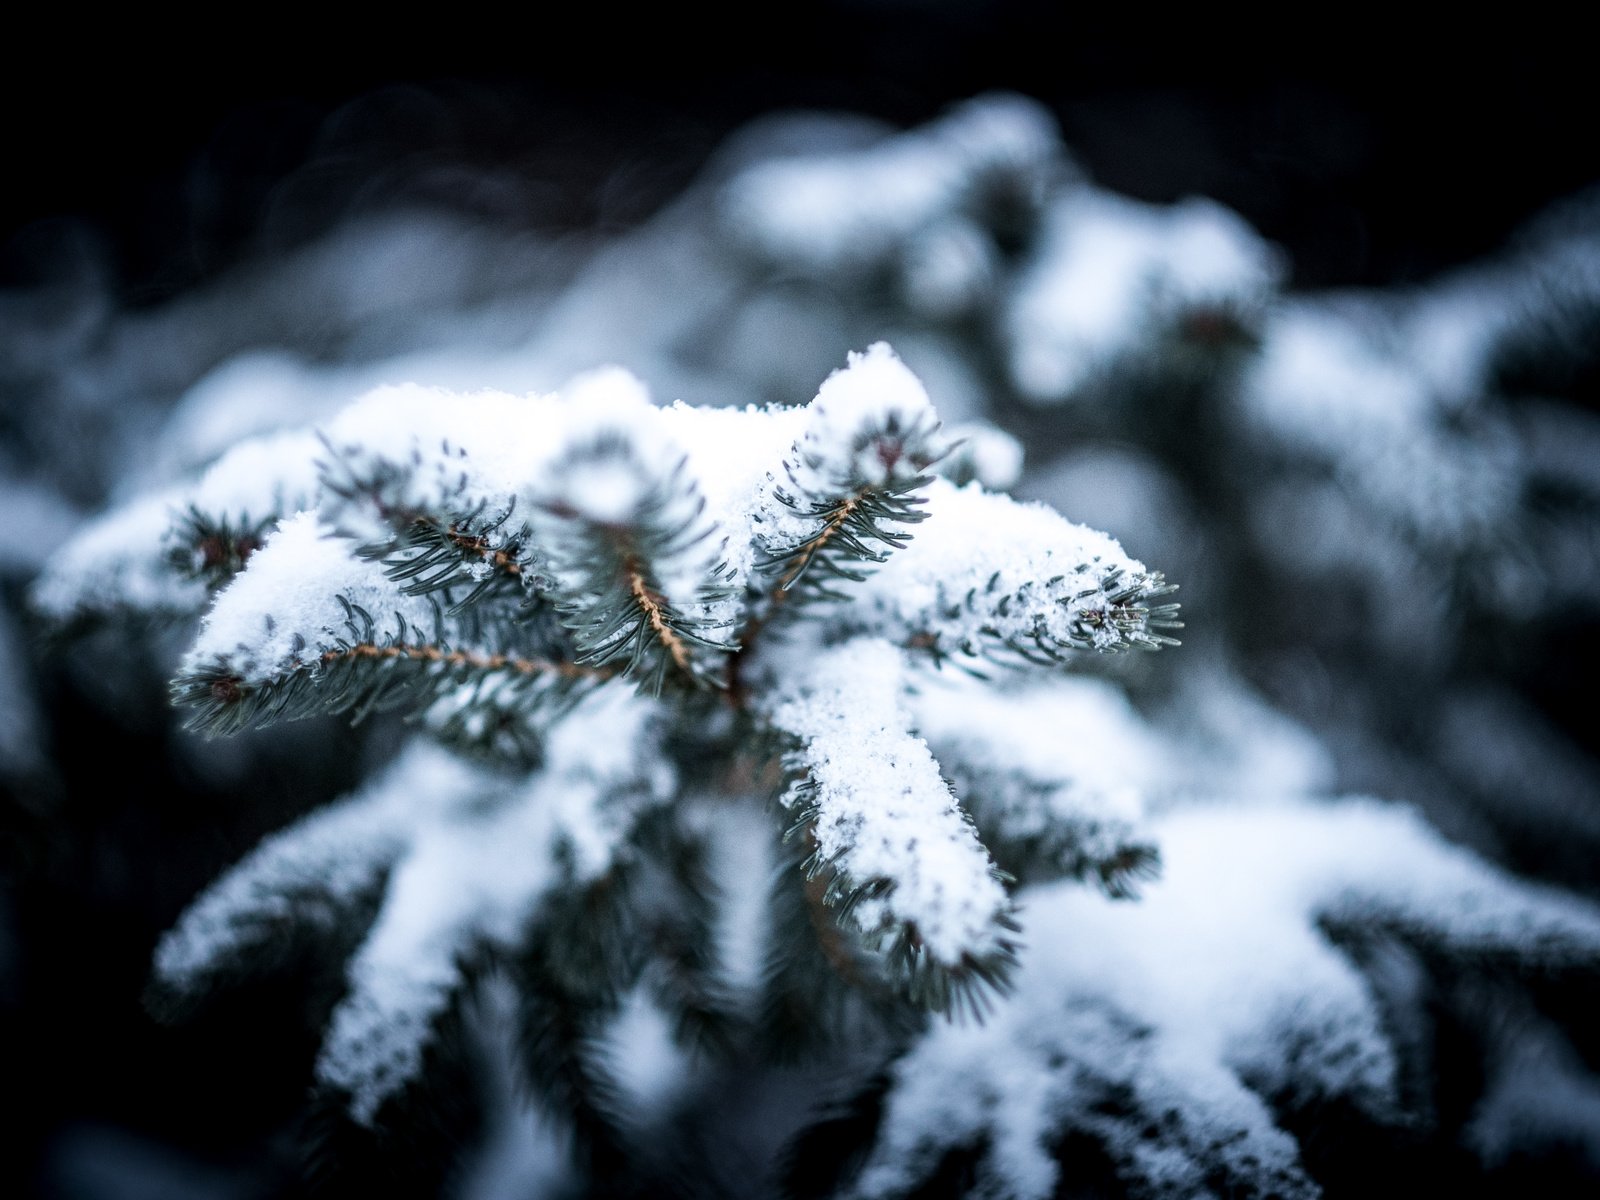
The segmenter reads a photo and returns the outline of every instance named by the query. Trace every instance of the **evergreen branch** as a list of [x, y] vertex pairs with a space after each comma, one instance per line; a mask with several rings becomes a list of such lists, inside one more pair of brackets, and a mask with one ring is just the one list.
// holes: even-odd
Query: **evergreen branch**
[[385, 1098], [375, 1122], [363, 1122], [352, 1113], [350, 1095], [339, 1087], [315, 1087], [300, 1115], [296, 1131], [304, 1182], [289, 1194], [309, 1200], [339, 1200], [375, 1187], [390, 1195], [434, 1196], [450, 1192], [456, 1170], [453, 1155], [462, 1145], [476, 1140], [488, 1118], [474, 1033], [465, 1010], [486, 970], [481, 960], [460, 963], [461, 984], [452, 989], [444, 1010], [431, 1021], [415, 1081]]
[[402, 619], [399, 636], [386, 642], [372, 638], [370, 625], [363, 640], [349, 640], [273, 678], [249, 679], [220, 662], [187, 669], [172, 683], [173, 703], [193, 710], [185, 728], [220, 736], [286, 719], [298, 719], [316, 714], [356, 710], [358, 720], [370, 713], [406, 706], [420, 708], [450, 689], [472, 684], [494, 685], [518, 696], [520, 704], [546, 706], [570, 700], [572, 689], [586, 682], [602, 682], [616, 673], [610, 668], [454, 648], [441, 642], [410, 642]]
[[[1057, 574], [1039, 585], [1031, 581], [1008, 591], [997, 571], [984, 585], [971, 587], [939, 616], [958, 624], [955, 637], [935, 620], [914, 624], [901, 643], [907, 649], [927, 652], [937, 663], [958, 653], [967, 657], [1011, 656], [1033, 666], [1054, 666], [1069, 662], [1073, 652], [1119, 652], [1131, 649], [1152, 650], [1181, 644], [1167, 632], [1182, 629], [1178, 603], [1149, 603], [1178, 589], [1157, 572], [1125, 578], [1124, 567], [1113, 567], [1088, 586], [1074, 589], [1069, 576]], [[1079, 575], [1093, 575], [1093, 566], [1084, 563], [1077, 568]]]
[[[457, 472], [431, 499], [444, 502], [436, 508], [412, 494], [418, 463], [405, 468], [380, 457], [365, 460], [363, 471], [325, 439], [330, 459], [323, 468], [324, 507], [333, 509], [335, 516], [367, 525], [374, 516], [383, 534], [366, 537], [356, 552], [360, 557], [384, 562], [386, 573], [410, 595], [425, 595], [441, 589], [464, 585], [470, 589], [456, 607], [467, 607], [509, 580], [519, 588], [528, 583], [523, 562], [531, 534], [526, 523], [510, 524], [516, 508], [516, 495], [502, 499], [476, 494], [467, 466], [453, 455], [447, 443], [442, 450]], [[333, 462], [344, 468], [342, 476], [334, 475]]]
[[758, 1025], [764, 1055], [776, 1062], [791, 1063], [821, 1056], [861, 1035], [864, 1026], [907, 1037], [922, 1018], [922, 1010], [905, 1005], [865, 948], [841, 926], [839, 912], [823, 900], [829, 881], [825, 876], [806, 877], [802, 861], [816, 847], [808, 832], [777, 847], [782, 867], [774, 873], [766, 910], [769, 932], [761, 986]]
[[606, 1062], [600, 1039], [606, 1024], [618, 1012], [624, 992], [637, 980], [641, 964], [630, 917], [635, 885], [631, 865], [619, 862], [588, 884], [551, 895], [511, 964], [518, 983], [517, 1046], [521, 1058], [523, 1081], [544, 1111], [571, 1128], [577, 1157], [596, 1180], [625, 1174], [629, 1164], [622, 1092]]
[[953, 672], [922, 679], [909, 700], [917, 731], [927, 742], [998, 863], [1016, 878], [1032, 883], [1065, 877], [1097, 882], [1111, 898], [1130, 898], [1140, 879], [1153, 877], [1160, 864], [1154, 847], [1142, 833], [1142, 793], [1159, 756], [1154, 735], [1118, 689], [1093, 677], [1052, 676], [1004, 691], [963, 673]]
[[1137, 898], [1139, 884], [1159, 878], [1161, 859], [1155, 843], [1135, 837], [1132, 822], [1066, 810], [1061, 793], [1069, 791], [1069, 785], [1028, 779], [1000, 768], [984, 770], [952, 764], [947, 756], [941, 760], [956, 792], [971, 813], [986, 846], [1006, 873], [1023, 883], [1041, 882], [1066, 877], [1094, 883], [1112, 900]]
[[[869, 566], [885, 562], [891, 551], [905, 547], [911, 533], [896, 527], [921, 522], [927, 515], [917, 510], [922, 501], [913, 495], [932, 479], [923, 475], [902, 483], [859, 488], [842, 499], [804, 502], [785, 490], [775, 491], [776, 500], [792, 510], [799, 520], [812, 528], [787, 543], [771, 549], [758, 565], [782, 568], [768, 598], [774, 607], [796, 593], [807, 599], [845, 599], [846, 594], [829, 585], [834, 581], [861, 582]], [[878, 550], [872, 542], [887, 548]]]
[[49, 560], [33, 589], [33, 604], [63, 632], [113, 618], [190, 619], [202, 612], [212, 595], [240, 573], [278, 519], [312, 505], [316, 488], [311, 449], [316, 439], [305, 433], [286, 433], [245, 440], [223, 455], [194, 483], [136, 499], [82, 526]]
[[200, 578], [175, 570], [166, 550], [166, 538], [179, 497], [170, 492], [138, 499], [86, 523], [60, 547], [54, 549], [30, 589], [30, 602], [52, 631], [65, 638], [113, 621], [143, 618], [160, 620], [191, 619], [203, 610], [210, 594]]
[[[790, 802], [797, 814], [788, 837], [803, 833], [813, 848], [801, 864], [808, 904], [819, 903], [837, 913], [838, 921], [855, 923], [866, 947], [874, 952], [905, 997], [931, 1011], [957, 1017], [980, 1019], [988, 1012], [992, 997], [1008, 993], [1012, 974], [1018, 965], [1016, 934], [1021, 927], [1005, 908], [991, 913], [981, 946], [951, 954], [947, 949], [932, 946], [915, 919], [890, 919], [882, 910], [863, 920], [866, 910], [881, 910], [894, 903], [897, 881], [889, 875], [866, 875], [850, 870], [851, 848], [826, 851], [815, 836], [818, 824], [826, 814], [813, 781], [804, 780], [791, 789]], [[861, 982], [855, 966], [836, 938], [819, 937], [819, 944], [829, 962], [848, 985], [859, 987]], [[991, 865], [989, 875], [998, 883], [1011, 882], [1011, 876]]]
[[643, 614], [646, 622], [656, 639], [667, 652], [678, 671], [691, 672], [690, 654], [685, 638], [673, 627], [664, 598], [647, 584], [640, 562], [635, 555], [625, 559], [624, 572], [629, 593]]
[[693, 604], [673, 603], [655, 564], [682, 554], [710, 532], [698, 526], [699, 508], [686, 522], [674, 528], [620, 527], [578, 521], [567, 531], [573, 542], [554, 551], [558, 584], [552, 595], [557, 611], [575, 647], [574, 661], [595, 668], [612, 668], [642, 679], [646, 687], [658, 694], [669, 675], [692, 687], [721, 686], [720, 672], [694, 650], [710, 651], [720, 658], [735, 648], [720, 635], [729, 621], [716, 615], [713, 607], [726, 596], [714, 579], [695, 587]]
[[913, 998], [939, 1011], [976, 1011], [983, 988], [1000, 988], [1016, 957], [1006, 878], [993, 864], [926, 747], [913, 733], [901, 700], [904, 665], [900, 652], [880, 641], [862, 639], [822, 652], [802, 675], [777, 694], [760, 697], [760, 709], [789, 747], [783, 761], [793, 780], [783, 803], [793, 811], [789, 838], [803, 834], [813, 846], [802, 867], [807, 880], [825, 879], [822, 900], [858, 930]]
[[202, 581], [211, 592], [223, 586], [242, 570], [253, 553], [260, 547], [268, 531], [282, 515], [275, 513], [259, 521], [241, 513], [237, 520], [204, 512], [191, 503], [167, 535], [166, 562], [180, 577]]
[[424, 514], [412, 514], [409, 522], [391, 538], [361, 545], [357, 554], [384, 562], [386, 576], [398, 582], [407, 595], [426, 595], [436, 591], [463, 586], [469, 589], [465, 597], [455, 602], [454, 608], [462, 609], [500, 591], [509, 597], [521, 595], [529, 581], [520, 557], [524, 552], [525, 538], [515, 537], [495, 546], [486, 534], [469, 532], [471, 517], [444, 523]]
[[923, 388], [886, 345], [879, 342], [862, 355], [851, 354], [847, 368], [828, 377], [806, 412], [806, 423], [782, 465], [787, 484], [772, 486], [755, 514], [759, 567], [778, 570], [762, 620], [802, 586], [807, 599], [844, 599], [846, 594], [833, 586], [836, 582], [857, 583], [911, 539], [907, 526], [923, 520], [921, 492], [933, 477], [927, 471], [951, 449], [938, 436], [940, 425]]
[[1068, 660], [1073, 652], [1114, 652], [1176, 645], [1178, 604], [1161, 600], [1177, 588], [1125, 555], [1113, 539], [1072, 524], [1044, 507], [1024, 504], [970, 485], [961, 489], [936, 478], [928, 488], [930, 522], [913, 544], [874, 574], [835, 617], [844, 632], [875, 634], [940, 662], [957, 656], [988, 657], [1054, 667]]
[[486, 672], [504, 671], [528, 677], [553, 674], [565, 678], [609, 678], [612, 672], [575, 663], [521, 658], [504, 654], [449, 649], [445, 646], [421, 643], [385, 643], [363, 642], [323, 653], [318, 661], [325, 666], [352, 659], [373, 659], [382, 660], [405, 659], [426, 663], [442, 664], [446, 667]]

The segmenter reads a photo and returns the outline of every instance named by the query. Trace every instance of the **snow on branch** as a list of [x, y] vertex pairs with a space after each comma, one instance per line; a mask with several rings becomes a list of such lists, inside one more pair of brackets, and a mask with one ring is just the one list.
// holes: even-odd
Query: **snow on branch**
[[409, 595], [376, 563], [352, 557], [350, 542], [339, 538], [312, 513], [301, 513], [281, 523], [239, 576], [218, 595], [172, 686], [175, 701], [195, 709], [190, 726], [212, 732], [227, 732], [275, 720], [386, 702], [400, 696], [427, 695], [483, 674], [500, 674], [529, 689], [573, 683], [591, 675], [569, 663], [521, 657], [491, 648], [453, 645], [445, 613], [432, 599]]
[[1072, 173], [1048, 112], [1021, 96], [991, 95], [967, 102], [941, 121], [856, 151], [770, 160], [746, 169], [724, 188], [723, 218], [738, 237], [763, 257], [789, 268], [846, 282], [890, 272], [912, 306], [940, 317], [962, 310], [984, 295], [998, 272], [1002, 249], [1030, 231], [1049, 184]]
[[87, 523], [65, 544], [34, 583], [31, 596], [35, 610], [60, 627], [76, 621], [102, 619], [125, 613], [158, 616], [190, 616], [204, 608], [208, 591], [200, 578], [175, 572], [164, 551], [164, 539], [181, 511], [182, 491], [177, 489], [133, 501]]
[[435, 1022], [458, 996], [466, 963], [473, 954], [514, 949], [551, 891], [575, 889], [607, 872], [641, 814], [670, 796], [676, 780], [661, 761], [659, 712], [653, 703], [627, 691], [608, 690], [586, 697], [552, 732], [545, 767], [489, 803], [423, 825], [390, 873], [382, 910], [347, 970], [349, 991], [334, 1012], [316, 1069], [319, 1082], [349, 1095], [352, 1117], [370, 1124], [383, 1103], [417, 1076]]
[[936, 1025], [895, 1065], [877, 1145], [848, 1196], [908, 1194], [953, 1147], [980, 1148], [978, 1171], [994, 1191], [1025, 1198], [1054, 1195], [1061, 1169], [1052, 1149], [1069, 1129], [1098, 1141], [1124, 1188], [1137, 1195], [1184, 1197], [1226, 1186], [1243, 1194], [1316, 1195], [1267, 1104], [1347, 1102], [1380, 1123], [1398, 1118], [1395, 1049], [1369, 984], [1328, 934], [1386, 931], [1423, 952], [1473, 960], [1490, 953], [1513, 973], [1591, 968], [1600, 950], [1600, 910], [1574, 897], [1514, 880], [1435, 835], [1409, 811], [1363, 800], [1320, 806], [1302, 802], [1181, 809], [1152, 824], [1166, 868], [1138, 905], [1112, 905], [1084, 889], [1058, 884], [1022, 892], [1023, 935], [1031, 948], [1011, 993], [983, 1026]]
[[313, 505], [317, 494], [316, 439], [308, 433], [287, 433], [247, 440], [223, 455], [192, 484], [136, 499], [89, 524], [66, 545], [34, 587], [34, 605], [54, 622], [127, 614], [191, 618], [203, 609], [211, 591], [235, 576], [277, 520]]
[[1014, 953], [1009, 900], [998, 874], [923, 741], [913, 736], [903, 700], [905, 664], [901, 652], [881, 641], [860, 639], [828, 651], [757, 702], [767, 718], [793, 745], [785, 761], [795, 779], [784, 801], [794, 812], [794, 836], [804, 836], [812, 849], [806, 867], [809, 876], [829, 875], [827, 897], [872, 943], [890, 943], [890, 962], [903, 969], [933, 1008], [946, 1008], [953, 1001], [971, 1003], [972, 984], [1001, 985]]
[[1508, 433], [1481, 422], [1463, 423], [1457, 398], [1440, 393], [1428, 374], [1431, 364], [1405, 345], [1391, 345], [1394, 313], [1350, 301], [1340, 305], [1304, 301], [1283, 307], [1268, 327], [1261, 354], [1245, 376], [1241, 391], [1243, 432], [1271, 456], [1329, 467], [1352, 502], [1430, 551], [1459, 553], [1488, 544], [1507, 523], [1518, 498], [1520, 464]]
[[756, 537], [766, 554], [766, 565], [776, 572], [776, 600], [805, 582], [809, 594], [835, 598], [842, 595], [833, 585], [839, 581], [859, 582], [870, 568], [911, 539], [908, 527], [923, 519], [917, 494], [930, 480], [927, 471], [949, 448], [938, 436], [939, 424], [923, 386], [885, 343], [876, 343], [863, 354], [851, 353], [847, 367], [829, 376], [806, 411], [800, 435], [784, 460], [784, 483], [775, 482], [754, 516]]
[[733, 649], [727, 604], [731, 591], [719, 565], [724, 536], [706, 513], [706, 503], [684, 453], [636, 380], [614, 369], [579, 379], [566, 401], [585, 418], [568, 429], [544, 475], [528, 488], [535, 511], [535, 537], [548, 548], [551, 595], [576, 645], [579, 664], [615, 665], [652, 682], [657, 691], [668, 674], [693, 680], [718, 679], [719, 655]]
[[535, 569], [525, 514], [519, 512], [520, 488], [537, 470], [562, 427], [562, 409], [554, 397], [485, 391], [460, 394], [407, 384], [373, 390], [337, 415], [325, 430], [323, 517], [361, 545], [362, 556], [381, 560], [408, 591], [419, 594], [455, 585], [486, 588], [499, 579], [531, 584]]
[[1175, 332], [1204, 340], [1236, 338], [1259, 321], [1284, 272], [1275, 254], [1237, 215], [1210, 201], [1194, 198], [1165, 209], [1087, 188], [1061, 196], [1049, 212], [1040, 245], [1023, 273], [1003, 317], [1002, 331], [1012, 380], [1025, 400], [1041, 404], [1061, 403], [1139, 351], [1150, 350], [1162, 336]]
[[1030, 662], [1059, 663], [1067, 651], [1117, 651], [1177, 644], [1168, 631], [1178, 629], [1177, 605], [1161, 600], [1176, 588], [1132, 558], [1109, 536], [1072, 523], [1043, 505], [1021, 503], [971, 484], [959, 489], [939, 479], [926, 487], [927, 521], [911, 544], [861, 585], [837, 616], [843, 627], [883, 637], [936, 658], [1013, 656]]
[[1214, 1062], [1189, 1058], [1150, 1028], [1091, 995], [1063, 993], [1049, 1009], [1029, 1009], [1028, 1018], [1005, 1016], [982, 1027], [936, 1027], [892, 1069], [889, 1100], [877, 1142], [852, 1185], [841, 1194], [850, 1200], [915, 1194], [953, 1148], [976, 1151], [980, 1193], [1035, 1200], [1060, 1195], [1064, 1168], [1056, 1149], [1069, 1133], [1098, 1146], [1125, 1195], [1167, 1200], [1216, 1195], [1277, 1196], [1287, 1200], [1312, 1200], [1321, 1193], [1303, 1170], [1294, 1140], [1275, 1126], [1272, 1111], [1226, 1068]]
[[962, 673], [948, 672], [918, 681], [908, 697], [917, 733], [924, 738], [979, 827], [985, 844], [1009, 873], [1025, 879], [1041, 870], [1047, 879], [1065, 876], [1093, 879], [1114, 897], [1131, 897], [1138, 881], [1154, 876], [1159, 856], [1143, 825], [1142, 785], [1154, 777], [1161, 755], [1157, 739], [1134, 712], [1121, 691], [1102, 680], [1066, 677], [1006, 691]]
[[415, 742], [377, 779], [352, 796], [320, 809], [266, 840], [201, 893], [162, 940], [155, 955], [154, 979], [160, 998], [187, 999], [199, 994], [229, 971], [259, 970], [263, 946], [307, 927], [335, 928], [367, 896], [378, 891], [393, 863], [403, 855], [422, 824], [461, 809], [494, 785], [494, 779], [423, 742]]

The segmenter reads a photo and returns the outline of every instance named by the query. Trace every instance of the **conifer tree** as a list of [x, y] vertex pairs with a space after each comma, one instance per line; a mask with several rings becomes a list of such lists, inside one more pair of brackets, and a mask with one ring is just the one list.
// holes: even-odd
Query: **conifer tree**
[[[1361, 1164], [1411, 1162], [1420, 1180], [1466, 1140], [1485, 1161], [1552, 1138], [1584, 1143], [1581, 1116], [1600, 1101], [1558, 1015], [1583, 1005], [1600, 950], [1600, 912], [1579, 896], [1520, 879], [1456, 843], [1517, 861], [1512, 809], [1542, 804], [1533, 839], [1576, 846], [1558, 880], [1592, 893], [1590, 781], [1494, 672], [1500, 657], [1532, 652], [1551, 613], [1594, 603], [1600, 577], [1574, 549], [1599, 506], [1590, 425], [1550, 398], [1579, 385], [1594, 281], [1560, 266], [1590, 253], [1593, 209], [1548, 225], [1502, 261], [1410, 294], [1284, 298], [1281, 257], [1233, 214], [1207, 201], [1148, 206], [1094, 187], [1031, 102], [987, 96], [909, 134], [814, 122], [749, 137], [675, 207], [584, 267], [518, 352], [316, 370], [242, 360], [199, 384], [175, 413], [165, 454], [202, 468], [93, 520], [52, 559], [31, 592], [35, 609], [69, 632], [105, 622], [186, 632], [170, 693], [193, 731], [214, 739], [332, 713], [350, 755], [382, 756], [360, 787], [271, 835], [197, 897], [156, 951], [149, 1004], [170, 1020], [296, 962], [318, 964], [311, 1176], [333, 1194], [373, 1183], [467, 1193], [483, 1128], [508, 1126], [547, 1163], [531, 1196], [1309, 1196], [1372, 1183]], [[1340, 794], [1323, 748], [1246, 686], [1240, 661], [1341, 648], [1327, 723], [1343, 788], [1398, 781], [1455, 840], [1400, 805]], [[1171, 653], [1179, 626], [1171, 585], [1106, 536], [1010, 495], [1021, 451], [987, 416], [1062, 459], [1025, 486], [1103, 512], [1143, 507], [1142, 532], [1185, 572], [1190, 645]], [[1440, 1111], [1441, 1029], [1474, 1043], [1486, 1096], [1472, 1113]], [[535, 377], [557, 391], [457, 389]]]

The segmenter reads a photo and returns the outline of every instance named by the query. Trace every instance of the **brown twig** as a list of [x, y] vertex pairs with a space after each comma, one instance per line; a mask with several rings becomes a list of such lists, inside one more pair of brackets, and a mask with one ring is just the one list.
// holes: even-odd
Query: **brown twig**
[[616, 672], [611, 668], [540, 659], [525, 659], [503, 654], [485, 654], [461, 650], [445, 650], [436, 645], [398, 643], [382, 646], [372, 643], [359, 643], [346, 649], [326, 651], [319, 657], [322, 664], [353, 659], [394, 659], [401, 658], [488, 670], [509, 670], [523, 675], [554, 674], [569, 678], [589, 677], [607, 678]]
[[739, 648], [728, 660], [725, 695], [734, 707], [742, 707], [745, 695], [741, 674], [743, 664], [750, 654], [761, 632], [789, 596], [791, 588], [820, 552], [836, 535], [860, 505], [867, 493], [864, 488], [843, 501], [824, 526], [788, 566], [766, 596], [767, 605], [747, 622], [739, 639]]
[[648, 587], [636, 556], [630, 556], [625, 560], [624, 567], [630, 592], [636, 602], [645, 614], [651, 628], [658, 640], [668, 651], [675, 666], [686, 672], [690, 671], [689, 650], [682, 638], [672, 629], [666, 620], [663, 597]]
[[863, 490], [846, 499], [817, 535], [796, 558], [779, 579], [770, 598], [774, 605], [780, 603], [792, 585], [809, 566], [819, 552], [829, 543], [859, 506], [867, 492]]
[[484, 537], [464, 534], [453, 527], [443, 531], [446, 537], [458, 548], [466, 552], [475, 554], [513, 577], [521, 577], [522, 567], [513, 556], [502, 550], [490, 550], [487, 541]]

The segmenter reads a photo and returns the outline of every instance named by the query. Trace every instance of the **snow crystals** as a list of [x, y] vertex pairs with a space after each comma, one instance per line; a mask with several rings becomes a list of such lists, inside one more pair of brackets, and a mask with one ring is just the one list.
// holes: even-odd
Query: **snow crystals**
[[880, 882], [888, 885], [884, 893], [860, 900], [850, 909], [852, 919], [870, 935], [895, 927], [913, 927], [929, 955], [950, 967], [998, 953], [1002, 947], [1007, 898], [994, 869], [924, 742], [911, 733], [909, 716], [902, 702], [904, 667], [900, 653], [886, 643], [866, 640], [845, 643], [815, 660], [810, 669], [763, 700], [773, 724], [798, 742], [792, 761], [806, 781], [786, 801], [816, 810], [809, 834], [815, 841], [815, 856], [861, 889]]

